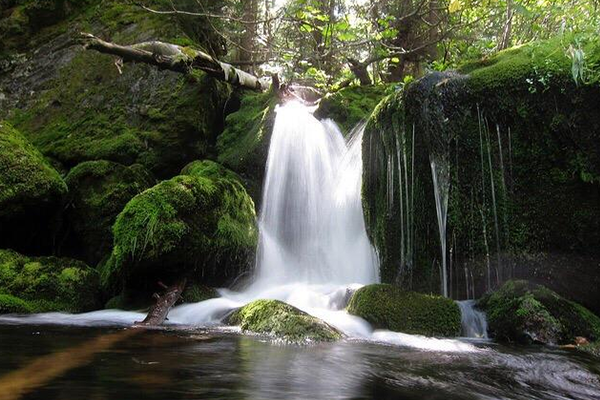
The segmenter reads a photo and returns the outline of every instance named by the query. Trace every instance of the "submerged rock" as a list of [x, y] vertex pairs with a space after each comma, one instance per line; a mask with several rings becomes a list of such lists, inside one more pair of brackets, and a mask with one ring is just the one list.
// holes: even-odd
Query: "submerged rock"
[[81, 163], [71, 170], [65, 179], [69, 189], [65, 219], [69, 237], [70, 248], [61, 252], [84, 260], [90, 264], [95, 265], [110, 253], [113, 241], [111, 230], [117, 216], [128, 202], [136, 195], [154, 184], [154, 179], [148, 171], [140, 164], [127, 167], [117, 163], [103, 160]]
[[39, 312], [56, 311], [79, 312], [93, 310], [99, 306], [99, 282], [97, 272], [82, 262], [66, 258], [50, 257], [27, 257], [11, 250], [0, 250], [0, 300], [0, 308], [8, 312]]
[[166, 283], [187, 277], [189, 282], [201, 282], [212, 285], [222, 285], [250, 267], [257, 239], [257, 232], [253, 202], [234, 173], [211, 161], [201, 161], [184, 168], [184, 174], [163, 182], [135, 196], [118, 216], [113, 227], [114, 246], [110, 260], [103, 266], [102, 279], [105, 286], [116, 289], [119, 283], [124, 282], [126, 287], [154, 291], [156, 282], [162, 280]]
[[479, 303], [480, 307], [486, 311], [490, 331], [499, 341], [507, 341], [550, 344], [574, 343], [578, 337], [583, 337], [591, 341], [600, 339], [600, 318], [582, 306], [566, 299], [554, 292], [542, 286], [533, 284], [526, 281], [509, 281], [496, 291], [483, 297]]
[[235, 311], [227, 317], [227, 323], [231, 325], [239, 325], [243, 331], [249, 331], [261, 334], [271, 335], [282, 340], [295, 343], [311, 342], [334, 341], [342, 337], [341, 333], [323, 321], [279, 300], [256, 300]]
[[361, 288], [354, 293], [350, 301], [347, 309], [350, 314], [358, 316], [366, 320], [376, 329], [384, 329], [411, 334], [416, 334], [430, 336], [443, 336], [448, 337], [459, 336], [461, 329], [461, 316], [459, 307], [453, 300], [437, 296], [405, 291], [396, 286], [385, 284], [373, 284]]
[[56, 214], [60, 211], [63, 199], [67, 191], [67, 186], [58, 173], [44, 158], [40, 152], [15, 129], [6, 122], [0, 122], [0, 246], [21, 249], [39, 251], [45, 248], [52, 239], [54, 231]]

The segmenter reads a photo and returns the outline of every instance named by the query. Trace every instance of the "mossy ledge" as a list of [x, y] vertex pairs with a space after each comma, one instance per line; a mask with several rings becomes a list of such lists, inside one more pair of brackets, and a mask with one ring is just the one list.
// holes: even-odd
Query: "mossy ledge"
[[459, 336], [461, 328], [461, 316], [459, 307], [453, 300], [437, 296], [405, 291], [398, 287], [387, 284], [373, 284], [361, 288], [355, 292], [350, 300], [347, 310], [350, 314], [358, 316], [366, 320], [377, 329], [384, 329], [411, 334], [448, 337]]
[[88, 311], [98, 308], [98, 302], [100, 298], [98, 276], [97, 272], [82, 262], [66, 258], [50, 257], [28, 257], [11, 250], [0, 250], [0, 304], [0, 312], [40, 312], [55, 311], [78, 312]]
[[575, 337], [580, 336], [592, 341], [600, 340], [600, 318], [584, 307], [562, 297], [541, 285], [537, 285], [521, 280], [507, 281], [500, 289], [483, 297], [479, 303], [480, 307], [486, 311], [490, 330], [497, 340], [509, 342], [556, 344], [567, 344], [575, 342]]
[[239, 325], [243, 331], [249, 331], [261, 334], [265, 334], [290, 343], [328, 342], [338, 340], [343, 336], [340, 332], [323, 321], [279, 300], [256, 300], [236, 310], [226, 318], [226, 322], [231, 325]]

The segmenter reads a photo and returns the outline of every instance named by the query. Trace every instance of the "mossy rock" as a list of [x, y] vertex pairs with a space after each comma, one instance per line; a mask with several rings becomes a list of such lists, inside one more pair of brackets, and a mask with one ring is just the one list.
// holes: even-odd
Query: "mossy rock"
[[[447, 226], [448, 248], [453, 247], [453, 264], [466, 267], [479, 297], [498, 274], [501, 278], [515, 272], [517, 276], [537, 278], [551, 270], [570, 268], [568, 262], [546, 267], [541, 275], [531, 259], [577, 260], [586, 256], [588, 266], [582, 274], [572, 273], [570, 286], [557, 281], [570, 274], [559, 273], [543, 279], [562, 294], [567, 294], [569, 286], [585, 287], [577, 300], [591, 307], [599, 302], [593, 279], [580, 283], [580, 276], [597, 276], [596, 267], [600, 254], [600, 115], [596, 104], [600, 94], [600, 45], [593, 37], [584, 40], [569, 34], [545, 41], [535, 42], [504, 51], [486, 59], [463, 66], [458, 72], [432, 73], [410, 84], [381, 102], [367, 123], [363, 141], [363, 205], [367, 230], [380, 256], [382, 282], [397, 283], [406, 289], [436, 293], [440, 287], [440, 244], [431, 163], [434, 159], [439, 170], [446, 170], [449, 184]], [[580, 46], [585, 53], [584, 79], [573, 77], [573, 63], [569, 56], [569, 45]], [[453, 297], [465, 296], [464, 273], [453, 275]]]
[[315, 112], [315, 117], [322, 119], [331, 119], [337, 123], [344, 134], [348, 134], [359, 122], [367, 119], [371, 114], [377, 105], [389, 94], [393, 92], [395, 86], [389, 85], [371, 85], [369, 86], [350, 86], [329, 94], [322, 98], [319, 104], [319, 108]]
[[65, 179], [69, 189], [65, 218], [69, 237], [70, 249], [63, 249], [63, 253], [82, 259], [91, 265], [95, 265], [110, 254], [113, 242], [112, 227], [118, 214], [122, 211], [127, 202], [144, 190], [154, 185], [154, 178], [143, 166], [138, 164], [128, 167], [114, 162], [101, 160], [81, 163], [71, 170]]
[[264, 173], [275, 116], [275, 107], [277, 103], [277, 98], [271, 91], [261, 93], [242, 93], [240, 108], [226, 117], [224, 130], [217, 139], [218, 162], [231, 169], [240, 175], [253, 199], [258, 203], [260, 199]]
[[6, 294], [0, 294], [0, 314], [26, 314], [35, 311], [30, 303], [18, 297]]
[[[51, 238], [53, 231], [51, 223], [61, 207], [64, 196], [67, 192], [67, 186], [58, 173], [29, 141], [8, 123], [0, 121], [0, 246], [23, 248], [37, 247], [42, 248]], [[36, 246], [31, 245], [35, 242]]]
[[97, 308], [100, 295], [98, 273], [82, 262], [66, 258], [48, 257], [28, 257], [11, 250], [0, 250], [0, 293], [16, 297], [22, 301], [7, 298], [3, 299], [9, 303], [11, 299], [15, 307], [21, 307], [23, 312], [27, 311], [34, 312], [59, 311], [76, 312], [89, 311]]
[[483, 297], [479, 303], [480, 307], [486, 311], [490, 331], [498, 340], [531, 343], [531, 342], [548, 344], [573, 343], [578, 335], [592, 341], [600, 339], [600, 318], [582, 306], [564, 298], [543, 286], [532, 284], [526, 281], [507, 281], [500, 289]]
[[[14, 66], [9, 66], [6, 78], [0, 77], [0, 91], [7, 93], [1, 105], [0, 116], [5, 116], [31, 140], [43, 154], [59, 161], [68, 169], [84, 161], [107, 160], [129, 165], [136, 163], [142, 164], [160, 178], [172, 177], [187, 163], [211, 153], [223, 121], [223, 108], [230, 91], [228, 85], [201, 73], [185, 74], [159, 70], [151, 65], [129, 64], [123, 67], [122, 73], [117, 69], [111, 56], [73, 46], [64, 46], [65, 41], [72, 39], [72, 32], [91, 32], [121, 44], [158, 40], [184, 45], [211, 48], [220, 41], [209, 43], [214, 36], [200, 24], [193, 29], [188, 18], [175, 18], [142, 12], [134, 3], [112, 0], [102, 1], [91, 0], [78, 3], [79, 11], [70, 17], [33, 34], [27, 43], [15, 43], [15, 52], [27, 54], [23, 61], [14, 54]], [[166, 3], [156, 0], [145, 5], [162, 8]], [[35, 57], [30, 57], [26, 51], [31, 46], [36, 53]]]
[[135, 196], [118, 216], [113, 227], [114, 245], [111, 258], [102, 268], [103, 284], [114, 289], [117, 283], [124, 281], [127, 286], [152, 291], [157, 281], [161, 280], [167, 283], [186, 276], [189, 282], [200, 282], [217, 286], [222, 285], [250, 267], [257, 241], [256, 219], [253, 202], [238, 179], [233, 173], [211, 161], [203, 161], [185, 168], [191, 175], [181, 175], [163, 182]]
[[273, 336], [287, 342], [298, 343], [332, 341], [338, 340], [342, 337], [341, 333], [321, 320], [279, 300], [256, 300], [235, 311], [227, 317], [227, 323], [231, 325], [239, 325], [243, 330]]
[[451, 337], [460, 335], [461, 329], [461, 314], [458, 305], [451, 299], [413, 292], [405, 291], [396, 286], [385, 284], [373, 284], [358, 289], [351, 298], [347, 309], [350, 314], [363, 318], [377, 329], [384, 329], [411, 334]]

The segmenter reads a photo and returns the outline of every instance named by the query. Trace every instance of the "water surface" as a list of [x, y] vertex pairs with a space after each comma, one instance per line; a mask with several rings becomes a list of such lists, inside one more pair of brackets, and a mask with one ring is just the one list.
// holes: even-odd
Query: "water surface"
[[[576, 351], [537, 347], [515, 348], [496, 345], [486, 341], [476, 342], [477, 352], [440, 352], [355, 340], [304, 346], [279, 344], [263, 338], [216, 330], [171, 328], [139, 331], [86, 358], [75, 354], [99, 338], [121, 333], [125, 328], [34, 325], [0, 325], [0, 380], [45, 356], [65, 352], [81, 363], [39, 386], [27, 388], [19, 398], [28, 399], [217, 399], [533, 399], [600, 399], [600, 361]], [[0, 399], [7, 398], [5, 388], [0, 388]]]

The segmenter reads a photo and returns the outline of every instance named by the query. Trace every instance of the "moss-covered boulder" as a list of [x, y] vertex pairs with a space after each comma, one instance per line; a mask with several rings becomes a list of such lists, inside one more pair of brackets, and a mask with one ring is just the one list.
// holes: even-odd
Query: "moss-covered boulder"
[[386, 329], [405, 333], [432, 336], [443, 336], [447, 337], [458, 336], [461, 330], [461, 314], [458, 305], [450, 299], [437, 296], [405, 291], [396, 286], [385, 284], [373, 284], [358, 289], [351, 298], [347, 309], [350, 314], [358, 316], [366, 320], [376, 329]]
[[98, 273], [82, 262], [66, 258], [48, 257], [27, 257], [11, 250], [0, 250], [0, 296], [1, 308], [7, 312], [35, 312], [58, 311], [79, 312], [93, 310], [99, 306], [98, 302], [100, 297]]
[[282, 340], [293, 343], [335, 341], [342, 337], [341, 333], [321, 320], [302, 311], [286, 303], [276, 300], [256, 300], [235, 311], [227, 317], [227, 322], [231, 325], [239, 325], [243, 331], [249, 331], [261, 334], [270, 335]]
[[265, 168], [275, 116], [275, 107], [277, 103], [277, 97], [271, 92], [263, 93], [245, 93], [241, 95], [239, 109], [227, 116], [224, 129], [217, 139], [218, 161], [225, 166], [235, 171], [239, 174], [252, 197], [258, 205], [260, 199]]
[[365, 120], [369, 117], [375, 108], [386, 96], [394, 91], [394, 86], [390, 85], [372, 85], [368, 86], [350, 86], [329, 94], [322, 98], [319, 104], [319, 108], [315, 112], [315, 117], [322, 119], [328, 118], [334, 120], [340, 127], [344, 134], [348, 134], [360, 121]]
[[51, 166], [29, 141], [8, 123], [0, 121], [0, 246], [27, 249], [37, 247], [37, 251], [43, 249], [52, 238], [54, 231], [51, 225], [57, 212], [61, 209], [63, 198], [67, 191], [67, 187], [56, 170]]
[[479, 303], [480, 307], [486, 311], [490, 331], [498, 340], [530, 343], [532, 342], [549, 344], [574, 343], [577, 336], [584, 337], [591, 341], [600, 339], [600, 318], [582, 306], [560, 296], [556, 293], [542, 286], [519, 280], [520, 281], [509, 281], [496, 291], [483, 297]]
[[[596, 40], [565, 35], [546, 41], [532, 43], [498, 53], [484, 60], [464, 66], [457, 72], [431, 73], [381, 102], [367, 124], [363, 144], [363, 196], [367, 230], [381, 257], [382, 281], [400, 283], [404, 288], [435, 293], [440, 289], [441, 247], [437, 215], [435, 174], [441, 206], [447, 201], [446, 244], [447, 260], [452, 250], [453, 267], [451, 294], [455, 297], [467, 297], [465, 275], [477, 297], [510, 276], [536, 279], [562, 294], [574, 292], [574, 300], [600, 311], [600, 293], [595, 289], [600, 281], [596, 268], [600, 255], [600, 114], [596, 105], [600, 93], [600, 46]], [[570, 56], [570, 45], [585, 52], [584, 77], [572, 74], [577, 68]]]
[[63, 249], [62, 253], [84, 260], [91, 265], [95, 265], [105, 257], [110, 255], [113, 241], [112, 230], [116, 217], [133, 197], [154, 184], [154, 180], [150, 173], [141, 165], [137, 164], [130, 167], [124, 166], [118, 163], [103, 160], [84, 162], [79, 164], [69, 172], [65, 179], [69, 189], [65, 214], [65, 223], [67, 231], [69, 248]]
[[[27, 30], [28, 38], [24, 43], [16, 32], [5, 37], [8, 48], [0, 58], [0, 118], [7, 117], [45, 155], [57, 160], [68, 169], [84, 161], [108, 160], [128, 165], [139, 162], [160, 178], [173, 177], [186, 163], [210, 154], [218, 133], [222, 128], [224, 106], [230, 91], [227, 85], [203, 74], [180, 74], [141, 64], [127, 64], [120, 70], [115, 66], [113, 57], [66, 44], [72, 39], [73, 32], [89, 32], [118, 43], [126, 44], [154, 40], [199, 47], [209, 52], [219, 48], [220, 42], [202, 21], [147, 13], [131, 2], [88, 0], [84, 1], [57, 1], [55, 3], [74, 4], [67, 18], [49, 19], [35, 31]], [[160, 8], [166, 6], [162, 0], [152, 0], [145, 5]], [[22, 5], [11, 10], [11, 15], [26, 15]], [[183, 9], [190, 6], [188, 0], [176, 0], [175, 4]], [[22, 3], [49, 3], [53, 1], [27, 1]], [[211, 2], [207, 9], [218, 6], [218, 2]]]
[[169, 282], [186, 276], [190, 282], [200, 281], [206, 284], [217, 286], [223, 285], [251, 266], [257, 239], [254, 205], [238, 178], [230, 171], [210, 160], [191, 164], [183, 170], [190, 175], [181, 175], [161, 183], [135, 196], [118, 216], [113, 228], [114, 246], [110, 260], [103, 267], [103, 283], [108, 286], [124, 280], [128, 288], [137, 287], [141, 289], [154, 290], [157, 281]]

